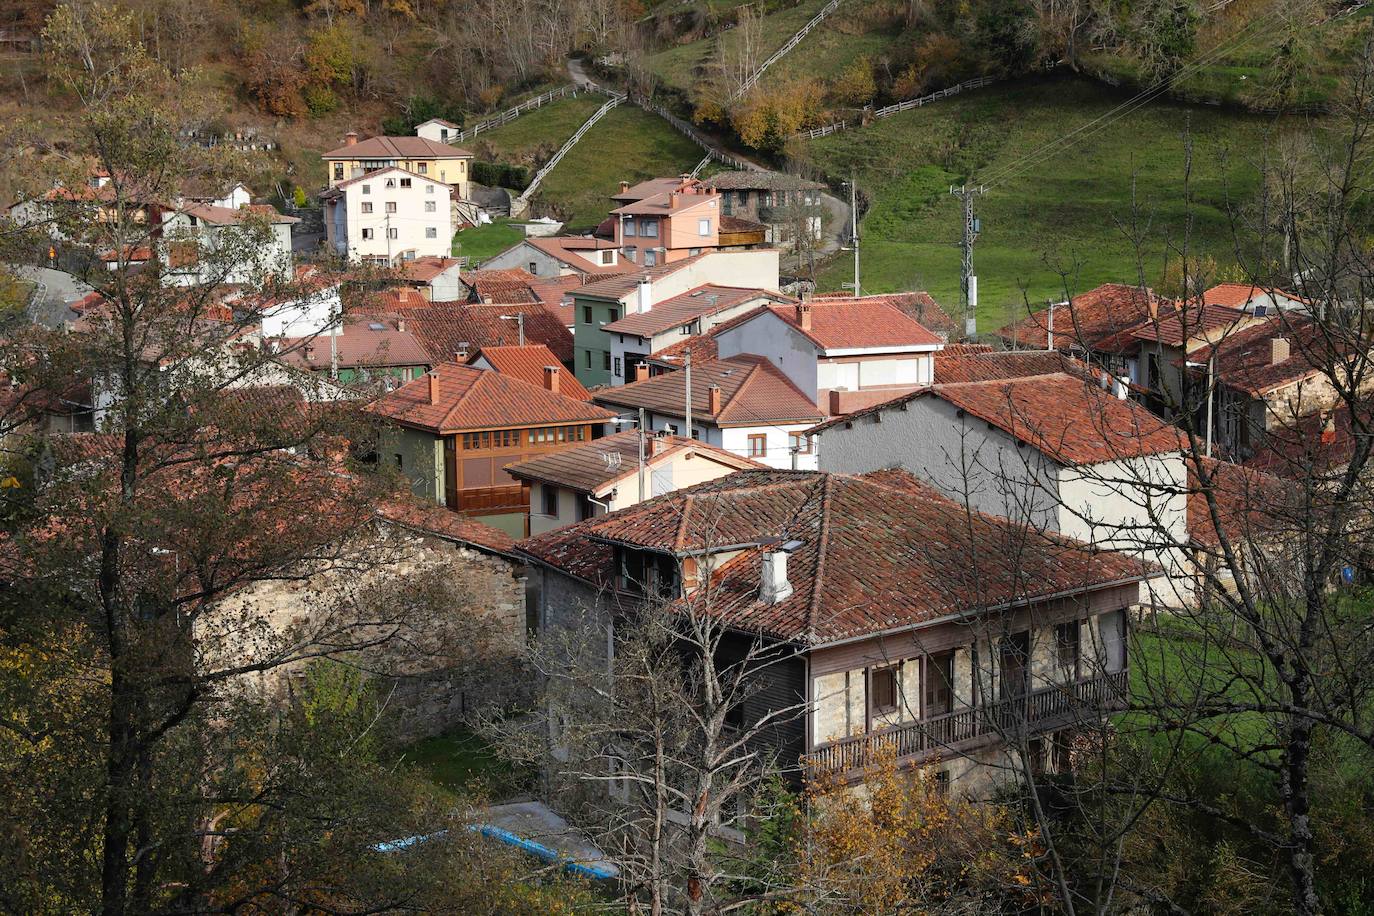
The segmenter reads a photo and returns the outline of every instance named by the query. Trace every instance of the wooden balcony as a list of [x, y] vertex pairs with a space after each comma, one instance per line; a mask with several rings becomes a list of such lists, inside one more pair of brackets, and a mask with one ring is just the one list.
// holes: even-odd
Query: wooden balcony
[[1109, 711], [1123, 709], [1127, 702], [1128, 674], [1125, 670], [1033, 691], [1023, 697], [973, 707], [823, 744], [811, 751], [809, 758], [811, 771], [857, 773], [878, 760], [882, 752], [892, 752], [899, 762], [917, 763], [930, 758], [947, 756], [991, 743], [1002, 736], [1046, 731], [1097, 718]]
[[456, 506], [450, 506], [460, 511], [474, 514], [486, 514], [528, 511], [528, 492], [520, 485], [515, 486], [474, 488], [462, 489], [457, 492]]

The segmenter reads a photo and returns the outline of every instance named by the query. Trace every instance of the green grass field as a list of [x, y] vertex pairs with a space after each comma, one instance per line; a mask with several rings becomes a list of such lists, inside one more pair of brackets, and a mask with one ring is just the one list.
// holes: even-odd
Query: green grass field
[[657, 116], [629, 104], [612, 110], [573, 148], [544, 180], [536, 195], [538, 204], [553, 205], [566, 221], [568, 230], [588, 229], [605, 219], [611, 207], [609, 196], [617, 191], [621, 180], [636, 182], [655, 177], [672, 176], [691, 169], [702, 157], [701, 149]]
[[524, 238], [524, 232], [519, 228], [509, 224], [508, 220], [497, 220], [489, 224], [465, 230], [455, 235], [452, 250], [453, 255], [471, 258], [470, 263], [475, 266], [512, 246]]
[[538, 166], [545, 161], [606, 101], [606, 97], [597, 93], [583, 93], [575, 97], [565, 97], [521, 116], [508, 124], [477, 135], [469, 144], [480, 159]]
[[[1108, 281], [1136, 282], [1142, 271], [1147, 282], [1157, 283], [1163, 274], [1167, 245], [1180, 243], [1191, 216], [1191, 250], [1212, 255], [1221, 269], [1235, 260], [1228, 213], [1254, 199], [1259, 179], [1252, 162], [1273, 120], [1165, 103], [1155, 103], [997, 183], [975, 205], [982, 229], [973, 254], [979, 285], [979, 331], [1003, 326], [1012, 310], [1024, 311], [1023, 294], [1035, 306], [1064, 295], [1063, 269], [1075, 293]], [[867, 292], [925, 288], [952, 311], [959, 303], [961, 215], [959, 201], [949, 194], [950, 185], [980, 181], [1048, 141], [1062, 137], [1112, 108], [1121, 97], [1087, 81], [1065, 79], [984, 89], [805, 144], [803, 154], [837, 177], [853, 173], [874, 202], [861, 227], [862, 282]], [[849, 260], [835, 260], [821, 278], [822, 288], [835, 289], [853, 272]], [[1185, 203], [1185, 132], [1192, 136], [1191, 208]], [[1142, 260], [1125, 229], [1133, 222], [1140, 227]]]

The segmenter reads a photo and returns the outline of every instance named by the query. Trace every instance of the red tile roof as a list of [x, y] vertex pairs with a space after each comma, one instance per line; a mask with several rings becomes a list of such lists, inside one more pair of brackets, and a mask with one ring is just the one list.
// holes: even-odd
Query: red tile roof
[[1195, 341], [1240, 325], [1252, 319], [1242, 310], [1220, 305], [1199, 305], [1190, 302], [1181, 309], [1176, 309], [1154, 321], [1148, 321], [1133, 330], [1130, 335], [1141, 340], [1156, 342], [1172, 347], [1183, 347], [1186, 343]]
[[342, 368], [405, 366], [429, 366], [430, 358], [411, 332], [399, 330], [394, 320], [365, 319], [352, 318], [344, 324], [339, 334], [331, 335], [327, 332], [307, 337], [283, 338], [274, 342], [283, 361], [291, 365], [316, 370], [328, 370], [337, 355], [337, 364]]
[[460, 263], [458, 259], [432, 256], [424, 256], [405, 261], [401, 264], [400, 273], [405, 279], [412, 282], [426, 284], [430, 283], [441, 274]]
[[1063, 372], [1085, 378], [1093, 378], [1093, 371], [1085, 364], [1058, 351], [995, 351], [983, 345], [952, 345], [936, 353], [934, 365], [934, 380], [936, 384], [998, 380]]
[[397, 159], [401, 160], [422, 159], [472, 158], [472, 154], [466, 150], [416, 136], [378, 136], [359, 141], [352, 145], [346, 145], [322, 154], [322, 159]]
[[[1198, 348], [1189, 357], [1190, 362], [1203, 363], [1215, 357], [1215, 372], [1221, 384], [1257, 397], [1322, 373], [1323, 367], [1333, 362], [1339, 365], [1348, 349], [1343, 341], [1329, 338], [1318, 323], [1305, 316], [1287, 313], [1276, 315], [1260, 323], [1232, 333], [1215, 345]], [[1288, 357], [1275, 362], [1274, 342], [1280, 339], [1288, 341]]]
[[617, 301], [627, 295], [636, 291], [640, 279], [646, 276], [652, 281], [668, 276], [697, 262], [702, 258], [707, 256], [708, 252], [650, 268], [637, 267], [632, 273], [622, 273], [592, 282], [575, 291], [576, 295]]
[[1368, 439], [1374, 432], [1374, 398], [1364, 397], [1351, 404], [1341, 404], [1333, 409], [1317, 412], [1298, 418], [1283, 418], [1273, 427], [1264, 431], [1255, 444], [1253, 456], [1243, 462], [1248, 467], [1290, 479], [1320, 479], [1342, 472], [1353, 458], [1360, 439]]
[[[1122, 284], [1106, 284], [1072, 298], [1068, 305], [1060, 304], [1030, 315], [995, 332], [1003, 339], [1029, 349], [1084, 349], [1097, 352], [1133, 352], [1139, 342], [1130, 333], [1154, 314], [1172, 309], [1172, 302], [1157, 296], [1151, 289]], [[1047, 344], [1051, 320], [1053, 324], [1053, 343]]]
[[[812, 645], [918, 626], [946, 617], [1133, 583], [1151, 572], [1139, 561], [1111, 551], [1097, 551], [1070, 539], [1037, 533], [994, 517], [968, 511], [904, 472], [890, 471], [856, 477], [836, 474], [759, 470], [736, 473], [522, 542], [519, 548], [537, 561], [598, 585], [610, 585], [614, 572], [608, 542], [673, 553], [741, 547], [743, 552], [714, 570], [711, 609], [734, 628]], [[799, 541], [786, 562], [793, 593], [776, 604], [760, 600], [760, 565], [764, 551], [789, 541]]]
[[[614, 415], [601, 408], [498, 373], [450, 363], [434, 367], [431, 374], [415, 380], [379, 398], [366, 408], [370, 412], [408, 426], [440, 434], [474, 430], [526, 427], [604, 421]], [[437, 402], [431, 400], [431, 376], [437, 377]]]
[[390, 523], [424, 534], [432, 535], [495, 554], [511, 557], [515, 556], [514, 539], [504, 531], [471, 519], [440, 506], [419, 499], [410, 494], [400, 494], [388, 500], [380, 501], [376, 508], [376, 516]]
[[[712, 330], [711, 334], [716, 337], [728, 330], [753, 320], [766, 309], [795, 328], [822, 350], [913, 347], [936, 348], [943, 345], [943, 340], [904, 312], [881, 297], [858, 299], [814, 299], [807, 303], [765, 305], [723, 323]], [[811, 317], [809, 330], [802, 327], [800, 314], [809, 307]]]
[[205, 204], [191, 204], [184, 207], [181, 212], [213, 225], [232, 225], [241, 223], [251, 218], [262, 218], [273, 224], [293, 224], [301, 222], [299, 218], [284, 215], [269, 205], [248, 205], [235, 209]]
[[[507, 465], [506, 470], [517, 478], [545, 481], [582, 492], [599, 495], [613, 484], [634, 478], [638, 474], [639, 430], [629, 430], [594, 440], [588, 444], [542, 455], [525, 461]], [[660, 436], [646, 441], [646, 468], [657, 466], [674, 457], [690, 453], [737, 470], [760, 468], [758, 463], [699, 441], [679, 436]]]
[[1220, 283], [1203, 292], [1203, 302], [1208, 305], [1218, 305], [1236, 308], [1241, 308], [1257, 297], [1271, 296], [1280, 297], [1309, 305], [1309, 300], [1299, 295], [1275, 288], [1246, 283]]
[[[714, 210], [718, 210], [720, 205], [720, 192], [692, 190], [680, 191], [676, 189], [666, 190], [628, 203], [611, 211], [612, 215], [670, 216], [700, 208], [714, 201]], [[673, 206], [671, 200], [675, 195], [678, 199], [677, 205]]]
[[694, 360], [699, 362], [718, 358], [718, 347], [713, 331], [700, 335], [695, 335], [661, 348], [650, 355], [650, 359], [665, 360], [670, 357], [681, 357], [690, 352]]
[[1032, 446], [1062, 465], [1086, 465], [1138, 456], [1180, 451], [1182, 444], [1178, 430], [1135, 402], [1116, 398], [1092, 381], [1061, 372], [1047, 375], [936, 385], [908, 393], [876, 406], [831, 419], [813, 428], [815, 433], [926, 397], [938, 397]]
[[560, 363], [570, 363], [573, 355], [573, 338], [566, 325], [540, 303], [476, 304], [457, 302], [427, 302], [417, 291], [409, 290], [401, 295], [393, 290], [378, 298], [376, 307], [385, 313], [405, 317], [407, 327], [428, 353], [432, 364], [453, 361], [466, 344], [467, 354], [484, 347], [519, 344], [518, 322], [500, 316], [523, 314], [526, 342], [544, 344], [557, 356]]
[[713, 284], [703, 284], [684, 293], [655, 303], [650, 311], [631, 313], [604, 326], [604, 331], [650, 337], [688, 323], [755, 300], [788, 301], [788, 297], [762, 289], [732, 287]]
[[469, 271], [462, 273], [462, 279], [472, 290], [477, 302], [502, 303], [533, 303], [539, 300], [531, 287], [538, 279], [524, 269], [490, 269]]
[[959, 330], [956, 321], [925, 291], [910, 291], [906, 292], [862, 296], [857, 299], [846, 293], [819, 293], [814, 295], [811, 301], [815, 304], [822, 302], [879, 302], [895, 307], [928, 329], [949, 336], [956, 336]]
[[[1190, 540], [1203, 547], [1214, 547], [1220, 544], [1219, 529], [1236, 549], [1281, 528], [1297, 506], [1298, 490], [1292, 482], [1252, 468], [1204, 457], [1200, 460], [1202, 475], [1190, 459], [1188, 474], [1187, 524]], [[1215, 520], [1207, 496], [1209, 490], [1217, 511]], [[1208, 479], [1205, 486], [1202, 479], [1204, 473]]]
[[[742, 354], [730, 358], [693, 365], [691, 394], [693, 417], [720, 426], [754, 426], [781, 423], [810, 423], [824, 418], [815, 403], [764, 357], [750, 354]], [[643, 381], [596, 391], [593, 396], [596, 402], [620, 408], [643, 408], [672, 416], [682, 416], [684, 411], [685, 373], [677, 371]], [[709, 388], [719, 386], [721, 408], [716, 414], [709, 410]]]
[[550, 237], [548, 238], [526, 238], [524, 242], [574, 269], [586, 274], [611, 276], [635, 269], [637, 265], [620, 262], [614, 265], [601, 265], [586, 253], [601, 250], [616, 250], [616, 245], [610, 241], [589, 237]]
[[544, 387], [545, 367], [552, 366], [559, 368], [559, 393], [567, 397], [585, 401], [591, 398], [590, 394], [573, 373], [565, 369], [550, 349], [542, 344], [483, 347], [469, 358], [468, 365], [473, 364], [484, 357], [491, 368], [500, 373], [540, 387]]

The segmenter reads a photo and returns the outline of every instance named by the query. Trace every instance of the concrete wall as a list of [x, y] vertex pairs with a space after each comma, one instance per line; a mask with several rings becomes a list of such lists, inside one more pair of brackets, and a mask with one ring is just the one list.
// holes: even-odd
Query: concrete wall
[[817, 347], [793, 326], [770, 312], [721, 333], [716, 338], [719, 357], [726, 358], [741, 354], [754, 354], [765, 357], [779, 369], [802, 391], [814, 400], [818, 397]]
[[[612, 369], [611, 384], [617, 386], [633, 381], [634, 367], [631, 360], [626, 359], [626, 353], [647, 356], [672, 344], [677, 343], [691, 336], [678, 326], [670, 330], [648, 337], [607, 332], [606, 336], [612, 356]], [[759, 296], [700, 319], [699, 326], [702, 334], [713, 328], [753, 309], [767, 300], [764, 296]]]
[[952, 498], [976, 510], [1031, 523], [1038, 528], [1054, 530], [1058, 524], [1058, 467], [1032, 448], [1018, 448], [1011, 437], [972, 415], [958, 416], [959, 410], [943, 400], [928, 396], [910, 400], [904, 409], [883, 410], [879, 423], [871, 416], [857, 418], [850, 429], [841, 424], [824, 431], [818, 438], [817, 455], [820, 471], [859, 473], [896, 466], [910, 471]]
[[[451, 256], [453, 232], [447, 185], [442, 182], [404, 175], [395, 171], [381, 170], [343, 189], [344, 201], [335, 208], [335, 221], [342, 210], [343, 234], [334, 238], [337, 250], [339, 237], [345, 238], [348, 257], [353, 260], [375, 258], [396, 260], [404, 255], [446, 257]], [[385, 212], [388, 201], [396, 204], [396, 213]], [[372, 204], [372, 212], [364, 215], [362, 208], [364, 203]], [[401, 188], [401, 180], [411, 180], [411, 188]], [[372, 238], [364, 238], [362, 230], [370, 230]], [[390, 179], [395, 181], [394, 188], [385, 186]], [[434, 204], [433, 212], [426, 210], [426, 204]], [[395, 232], [396, 238], [388, 238], [388, 230]]]
[[[269, 275], [289, 277], [294, 265], [290, 224], [280, 223], [269, 225], [271, 240], [263, 246], [247, 252], [242, 228], [235, 226], [208, 225], [202, 222], [194, 227], [190, 225], [188, 213], [168, 212], [163, 219], [163, 249], [178, 239], [193, 241], [208, 255], [224, 246], [231, 250], [237, 249], [246, 256], [233, 265], [218, 262], [208, 269], [167, 267], [165, 271], [165, 282], [176, 285], [192, 285], [209, 282], [240, 283], [259, 283]], [[170, 257], [163, 263], [172, 263]]]

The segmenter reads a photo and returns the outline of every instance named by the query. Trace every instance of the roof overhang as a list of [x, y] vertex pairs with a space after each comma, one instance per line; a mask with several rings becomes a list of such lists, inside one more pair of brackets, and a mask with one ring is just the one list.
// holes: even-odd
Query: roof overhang
[[945, 343], [931, 343], [894, 346], [868, 347], [822, 348], [821, 355], [825, 357], [914, 354], [936, 352], [944, 348]]

